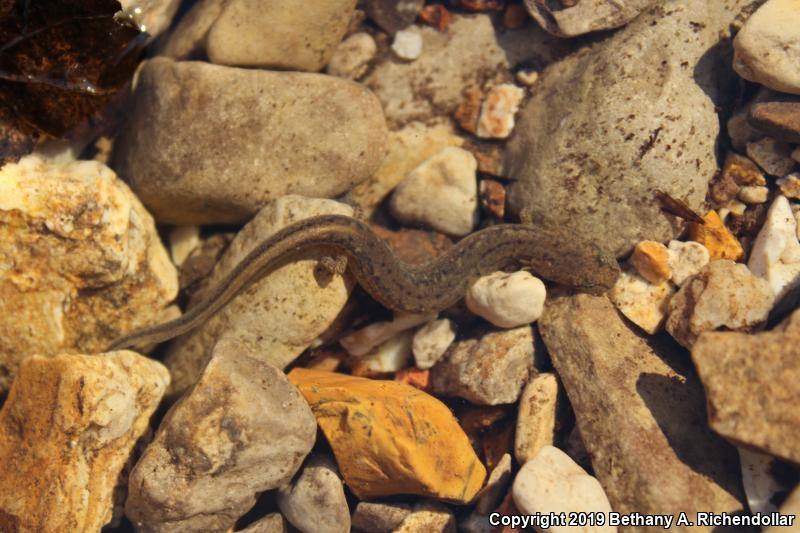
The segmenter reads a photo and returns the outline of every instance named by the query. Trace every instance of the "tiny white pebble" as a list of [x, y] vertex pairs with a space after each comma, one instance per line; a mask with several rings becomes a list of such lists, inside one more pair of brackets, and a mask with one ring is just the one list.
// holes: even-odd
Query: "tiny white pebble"
[[428, 369], [433, 367], [445, 353], [454, 340], [456, 335], [455, 328], [452, 322], [448, 319], [440, 319], [428, 323], [417, 331], [414, 336], [412, 344], [412, 350], [417, 368]]
[[401, 30], [396, 33], [391, 47], [397, 56], [403, 59], [410, 60], [415, 60], [421, 55], [423, 44], [422, 35], [416, 31], [410, 30]]
[[759, 204], [764, 203], [768, 200], [769, 190], [766, 186], [741, 186], [737, 195], [739, 199], [746, 204]]

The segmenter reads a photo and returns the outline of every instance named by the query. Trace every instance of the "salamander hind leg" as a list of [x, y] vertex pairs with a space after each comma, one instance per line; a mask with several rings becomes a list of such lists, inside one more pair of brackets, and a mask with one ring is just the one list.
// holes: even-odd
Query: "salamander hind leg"
[[332, 275], [338, 274], [343, 276], [346, 271], [348, 262], [346, 255], [337, 255], [336, 257], [324, 256], [319, 260], [319, 265]]

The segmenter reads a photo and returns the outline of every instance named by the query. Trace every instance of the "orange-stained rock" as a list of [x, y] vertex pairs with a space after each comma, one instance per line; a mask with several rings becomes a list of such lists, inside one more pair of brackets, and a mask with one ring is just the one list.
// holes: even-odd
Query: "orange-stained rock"
[[424, 390], [428, 389], [430, 378], [430, 371], [426, 369], [422, 370], [414, 367], [410, 367], [397, 372], [395, 377], [396, 381], [407, 384], [419, 389]]
[[400, 494], [415, 494], [463, 503], [470, 501], [482, 486], [487, 471], [471, 447], [467, 437], [448, 408], [437, 399], [408, 385], [392, 381], [364, 379], [342, 374], [296, 368], [289, 373], [289, 378], [299, 389], [311, 407], [319, 425], [330, 443], [345, 481], [355, 495], [361, 499]]
[[658, 284], [667, 280], [671, 277], [671, 270], [668, 262], [669, 258], [668, 250], [662, 243], [655, 241], [641, 241], [636, 246], [631, 256], [630, 261], [634, 266], [641, 277], [654, 284]]
[[740, 260], [744, 254], [742, 246], [736, 238], [725, 225], [717, 213], [718, 212], [711, 210], [704, 216], [705, 224], [689, 223], [689, 239], [703, 244], [709, 251], [711, 260], [724, 259], [728, 259], [736, 261]]

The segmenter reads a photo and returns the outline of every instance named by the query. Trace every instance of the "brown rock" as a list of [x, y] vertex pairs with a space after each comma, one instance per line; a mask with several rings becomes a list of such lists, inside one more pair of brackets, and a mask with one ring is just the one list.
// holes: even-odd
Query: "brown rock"
[[479, 197], [481, 205], [490, 215], [500, 220], [504, 219], [505, 211], [505, 207], [506, 191], [504, 186], [498, 181], [490, 179], [484, 179], [479, 182]]
[[365, 502], [363, 501], [358, 503], [352, 517], [352, 526], [357, 530], [366, 533], [392, 533], [403, 521], [411, 512], [411, 507], [405, 504], [373, 502]]
[[731, 178], [738, 186], [752, 185], [763, 186], [767, 183], [762, 173], [756, 164], [751, 160], [734, 152], [729, 152], [726, 157], [723, 167], [722, 174], [723, 179]]
[[456, 529], [455, 518], [453, 514], [447, 507], [440, 503], [435, 501], [425, 501], [415, 506], [413, 510], [409, 515], [393, 533], [456, 533]]
[[[706, 428], [703, 391], [681, 349], [664, 337], [643, 337], [624, 321], [605, 297], [578, 295], [550, 299], [539, 322], [540, 331], [575, 412], [576, 421], [591, 458], [595, 474], [605, 490], [614, 510], [619, 512], [660, 513], [676, 514], [682, 511], [693, 517], [694, 511], [739, 512], [744, 508], [739, 474], [731, 465], [737, 464], [736, 450]], [[678, 527], [676, 531], [713, 531], [712, 527]], [[627, 532], [650, 531], [642, 527], [630, 527]]]
[[800, 143], [800, 96], [792, 96], [786, 95], [778, 99], [756, 103], [750, 108], [749, 121], [751, 125], [772, 137], [784, 141], [794, 143]]
[[543, 373], [533, 377], [524, 388], [520, 400], [515, 435], [514, 455], [521, 466], [534, 457], [544, 446], [554, 445], [558, 424], [559, 410], [563, 410], [563, 391], [554, 373]]
[[478, 87], [473, 87], [466, 90], [464, 95], [464, 99], [456, 108], [453, 116], [461, 128], [470, 133], [474, 134], [478, 125], [478, 119], [480, 114], [483, 97], [482, 91]]
[[737, 332], [714, 332], [702, 334], [692, 349], [692, 358], [705, 388], [708, 402], [709, 423], [714, 430], [737, 444], [754, 448], [796, 463], [800, 463], [800, 409], [795, 408], [800, 401], [800, 312], [796, 310], [787, 320], [771, 331], [751, 335]]

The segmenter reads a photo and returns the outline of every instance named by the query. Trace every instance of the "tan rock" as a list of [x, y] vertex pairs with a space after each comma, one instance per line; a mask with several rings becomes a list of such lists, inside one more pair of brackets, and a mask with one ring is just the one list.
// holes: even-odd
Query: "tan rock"
[[740, 188], [737, 196], [744, 204], [762, 204], [766, 202], [769, 196], [769, 189], [765, 186], [744, 186]]
[[286, 533], [287, 529], [285, 521], [280, 513], [274, 512], [276, 513], [270, 513], [244, 529], [237, 531], [237, 533]]
[[415, 506], [413, 510], [409, 515], [393, 533], [456, 533], [456, 527], [455, 518], [452, 512], [445, 506], [440, 503], [433, 501], [425, 501]]
[[747, 155], [754, 161], [767, 173], [774, 176], [782, 176], [792, 171], [796, 162], [791, 157], [792, 146], [788, 144], [769, 137], [763, 137], [761, 139], [747, 143]]
[[511, 133], [514, 126], [514, 117], [525, 94], [523, 89], [512, 84], [500, 84], [490, 89], [487, 93], [482, 104], [477, 124], [476, 135], [483, 138], [506, 139]]
[[738, 185], [742, 186], [747, 185], [751, 185], [762, 186], [766, 185], [766, 180], [760, 170], [753, 161], [746, 157], [730, 151], [726, 156], [722, 172], [722, 177], [731, 179]]
[[782, 194], [788, 198], [796, 199], [800, 199], [800, 172], [795, 172], [777, 180], [776, 183], [779, 187]]
[[356, 79], [362, 76], [366, 71], [369, 63], [377, 51], [377, 47], [374, 38], [369, 34], [365, 32], [360, 32], [350, 36], [337, 46], [326, 68], [328, 74], [349, 79]]
[[542, 448], [549, 445], [553, 445], [558, 425], [558, 414], [560, 398], [560, 386], [556, 375], [552, 373], [543, 373], [535, 376], [527, 383], [520, 398], [515, 437], [514, 453], [517, 461], [521, 466], [537, 455]]
[[698, 273], [710, 261], [710, 254], [707, 248], [698, 242], [690, 241], [686, 242], [673, 240], [668, 244], [669, 254], [669, 262], [672, 273], [672, 281], [679, 287], [688, 279]]
[[728, 259], [737, 261], [743, 257], [744, 253], [741, 244], [725, 225], [717, 213], [718, 212], [711, 210], [703, 217], [706, 224], [689, 223], [689, 239], [698, 242], [703, 245], [708, 249], [711, 260], [722, 259]]
[[0, 393], [9, 387], [20, 361], [31, 354], [50, 355], [65, 352], [93, 353], [101, 350], [121, 333], [161, 321], [178, 290], [177, 273], [160, 241], [152, 218], [126, 185], [107, 166], [94, 161], [54, 162], [29, 155], [16, 164], [10, 163], [0, 168], [0, 340]]
[[671, 278], [671, 269], [668, 261], [669, 257], [668, 250], [662, 243], [655, 241], [640, 241], [634, 248], [633, 252], [629, 260], [641, 277], [654, 284], [658, 284]]
[[356, 530], [368, 533], [392, 533], [403, 521], [411, 512], [411, 508], [408, 504], [396, 503], [370, 502], [362, 501], [357, 504], [354, 512], [352, 516], [352, 525]]
[[127, 350], [95, 355], [62, 354], [49, 358], [30, 356], [19, 366], [19, 373], [0, 413], [0, 530], [14, 532], [60, 533], [76, 531], [98, 531], [111, 520], [116, 488], [122, 471], [130, 459], [137, 440], [147, 431], [150, 417], [157, 407], [169, 382], [169, 374], [161, 364]]
[[674, 286], [666, 280], [656, 284], [651, 283], [630, 270], [623, 270], [615, 285], [609, 294], [609, 298], [615, 305], [628, 319], [648, 333], [653, 334], [662, 328], [669, 310], [669, 302], [676, 291]]

